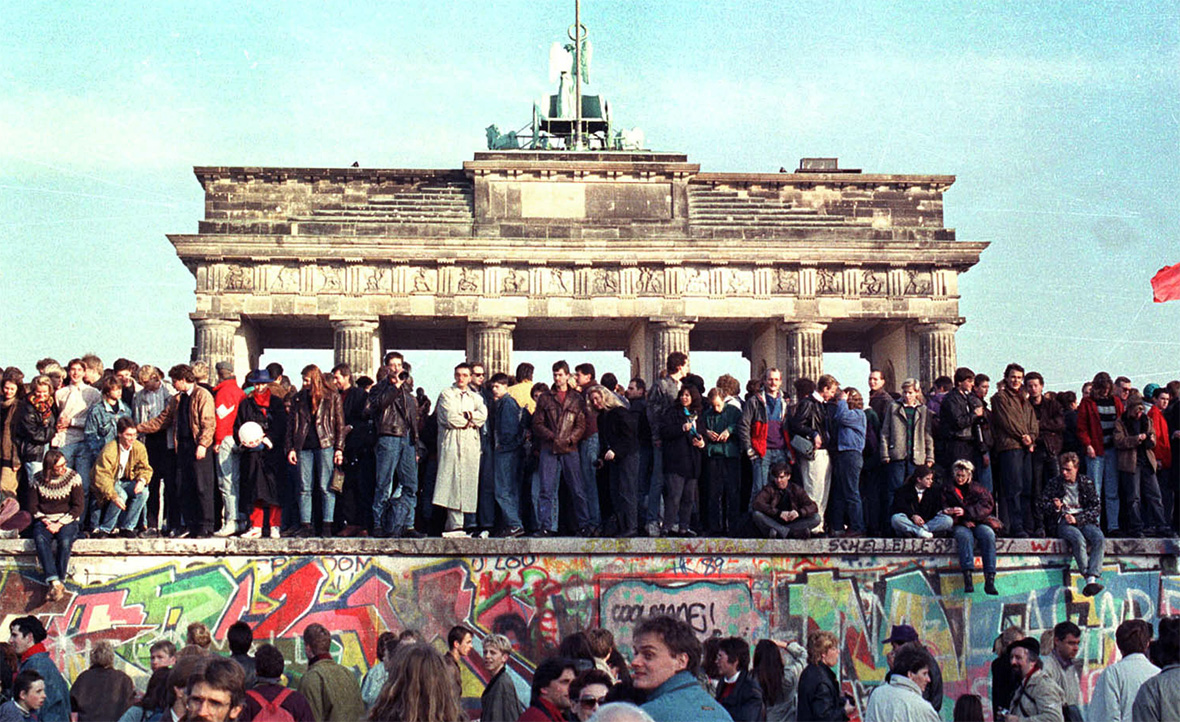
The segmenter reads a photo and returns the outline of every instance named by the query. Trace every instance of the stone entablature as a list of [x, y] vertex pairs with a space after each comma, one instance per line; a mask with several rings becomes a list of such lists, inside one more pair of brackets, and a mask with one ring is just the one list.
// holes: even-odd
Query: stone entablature
[[433, 262], [354, 262], [328, 263], [313, 260], [267, 263], [207, 259], [195, 264], [197, 296], [219, 297], [224, 301], [237, 294], [254, 299], [266, 296], [405, 297], [475, 297], [491, 299], [599, 298], [606, 299], [671, 298], [710, 300], [747, 307], [749, 302], [789, 303], [795, 300], [821, 298], [887, 300], [904, 304], [896, 310], [904, 312], [912, 301], [938, 301], [958, 298], [957, 270], [951, 267], [842, 264], [728, 263], [640, 264], [632, 262], [572, 264], [538, 259], [530, 263], [506, 264], [492, 259], [478, 263], [437, 260]]

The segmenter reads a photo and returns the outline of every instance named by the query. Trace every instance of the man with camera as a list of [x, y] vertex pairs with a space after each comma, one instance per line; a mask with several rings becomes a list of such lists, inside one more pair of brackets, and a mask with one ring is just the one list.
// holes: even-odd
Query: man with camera
[[[404, 369], [404, 357], [399, 352], [388, 352], [384, 358], [385, 369], [389, 374], [370, 391], [365, 413], [375, 424], [377, 432], [376, 455], [376, 478], [372, 512], [372, 536], [419, 538], [424, 536], [413, 528], [417, 498], [418, 472], [417, 464], [423, 449], [419, 436], [418, 404], [415, 398], [413, 380]], [[400, 488], [400, 494], [394, 494], [395, 488]]]

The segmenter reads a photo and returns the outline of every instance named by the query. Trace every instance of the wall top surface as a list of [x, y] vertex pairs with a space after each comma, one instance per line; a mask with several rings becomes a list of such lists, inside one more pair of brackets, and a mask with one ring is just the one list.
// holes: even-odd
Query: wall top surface
[[[894, 556], [921, 559], [937, 557], [955, 558], [957, 554], [954, 539], [849, 538], [841, 539], [783, 540], [721, 538], [569, 538], [537, 539], [450, 539], [428, 538], [419, 540], [351, 538], [347, 539], [286, 538], [274, 539], [215, 538], [190, 540], [138, 539], [78, 540], [73, 548], [73, 556], [113, 556], [131, 558], [138, 556], [224, 556], [311, 555], [466, 556], [508, 556], [526, 554], [553, 556], [613, 555], [680, 555], [723, 554], [739, 556], [811, 557], [824, 556], [836, 567], [845, 557], [852, 566], [859, 566], [861, 557]], [[1107, 539], [1106, 556], [1176, 556], [1180, 551], [1180, 541], [1173, 539]], [[1019, 539], [997, 538], [997, 554], [1024, 556], [1068, 556], [1068, 546], [1060, 539]], [[31, 540], [0, 541], [0, 552], [9, 557], [34, 556], [34, 546]]]

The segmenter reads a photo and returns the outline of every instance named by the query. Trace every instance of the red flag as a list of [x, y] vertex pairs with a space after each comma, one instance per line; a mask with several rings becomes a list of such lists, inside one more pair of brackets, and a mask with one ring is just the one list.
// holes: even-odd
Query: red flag
[[1154, 295], [1153, 300], [1158, 303], [1174, 300], [1180, 300], [1180, 263], [1172, 266], [1161, 268], [1153, 277], [1151, 281]]

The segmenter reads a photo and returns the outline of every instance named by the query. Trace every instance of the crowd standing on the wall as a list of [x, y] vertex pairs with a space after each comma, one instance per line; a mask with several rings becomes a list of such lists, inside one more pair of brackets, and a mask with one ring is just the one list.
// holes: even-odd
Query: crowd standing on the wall
[[774, 367], [742, 388], [735, 376], [722, 375], [711, 389], [690, 370], [687, 353], [670, 353], [660, 378], [621, 385], [612, 373], [599, 379], [592, 364], [553, 364], [553, 384], [534, 382], [530, 364], [486, 378], [483, 364], [463, 362], [434, 404], [417, 388], [401, 353], [387, 352], [374, 382], [339, 364], [328, 373], [309, 364], [296, 390], [278, 364], [250, 371], [240, 384], [230, 363], [176, 365], [166, 372], [119, 358], [109, 370], [92, 354], [61, 365], [45, 358], [31, 379], [12, 366], [3, 373], [0, 409], [0, 528], [34, 538], [51, 600], [63, 597], [72, 543], [88, 536], [254, 537], [593, 536], [759, 536], [789, 539], [874, 536], [951, 537], [959, 550], [964, 592], [975, 592], [975, 556], [982, 558], [984, 591], [996, 595], [996, 537], [1058, 537], [1069, 543], [1088, 597], [1099, 591], [1105, 537], [1171, 536], [1176, 532], [1180, 438], [1180, 381], [1134, 389], [1127, 378], [1098, 373], [1078, 397], [1072, 391], [1046, 392], [1043, 376], [1010, 363], [990, 398], [991, 379], [963, 367], [925, 393], [912, 378], [891, 395], [880, 370], [870, 372], [866, 395], [828, 375], [796, 381], [791, 397]]
[[[836, 676], [841, 664], [841, 641], [829, 630], [812, 631], [804, 642], [761, 639], [754, 644], [741, 638], [712, 636], [702, 643], [688, 622], [665, 615], [642, 619], [633, 630], [630, 662], [620, 652], [610, 631], [597, 627], [567, 635], [555, 652], [535, 665], [525, 699], [513, 639], [497, 633], [482, 636], [462, 625], [451, 628], [445, 639], [425, 640], [416, 630], [384, 631], [377, 640], [373, 663], [362, 679], [332, 658], [332, 633], [320, 623], [307, 624], [300, 637], [308, 665], [296, 684], [289, 686], [283, 653], [271, 643], [254, 645], [253, 630], [239, 621], [226, 633], [230, 656], [217, 655], [209, 629], [199, 622], [190, 623], [184, 648], [164, 639], [151, 644], [151, 675], [142, 694], [123, 671], [115, 669], [112, 643], [101, 641], [90, 651], [91, 666], [69, 685], [47, 653], [45, 626], [34, 616], [13, 619], [8, 642], [1, 644], [0, 722], [46, 721], [205, 722], [282, 720], [300, 722], [456, 722], [477, 719], [487, 722], [848, 722], [938, 722], [945, 699], [940, 666], [912, 626], [896, 624], [887, 640], [885, 679], [859, 700]], [[1120, 658], [1100, 673], [1088, 704], [1082, 704], [1079, 627], [1063, 621], [1039, 641], [1012, 627], [997, 638], [990, 682], [992, 714], [996, 722], [1072, 722], [1163, 722], [1180, 718], [1180, 617], [1164, 617], [1155, 640], [1149, 622], [1128, 619], [1115, 631]], [[951, 716], [958, 722], [984, 722], [984, 700], [969, 692], [955, 699]], [[463, 666], [487, 680], [480, 695], [464, 698]]]

